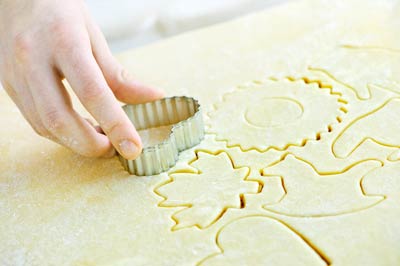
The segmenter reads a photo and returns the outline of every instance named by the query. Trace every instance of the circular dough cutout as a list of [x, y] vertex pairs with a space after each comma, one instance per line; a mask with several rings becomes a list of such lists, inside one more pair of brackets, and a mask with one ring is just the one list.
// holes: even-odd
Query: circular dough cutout
[[256, 127], [263, 128], [278, 126], [291, 123], [295, 121], [301, 117], [303, 113], [303, 109], [300, 103], [294, 100], [289, 98], [277, 97], [266, 97], [260, 102], [254, 105], [250, 103], [248, 105], [245, 112], [245, 118], [248, 123]]

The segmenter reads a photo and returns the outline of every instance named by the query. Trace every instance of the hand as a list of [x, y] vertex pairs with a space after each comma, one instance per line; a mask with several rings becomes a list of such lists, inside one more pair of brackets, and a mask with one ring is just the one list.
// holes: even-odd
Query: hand
[[[0, 79], [5, 89], [16, 104], [26, 119], [37, 133], [61, 144], [80, 154], [87, 156], [112, 156], [116, 148], [126, 159], [134, 159], [140, 154], [142, 145], [138, 134], [119, 104], [116, 98], [126, 103], [139, 103], [163, 97], [161, 92], [143, 85], [131, 78], [112, 55], [101, 32], [90, 16], [83, 0], [1, 0], [0, 5]], [[74, 110], [67, 92], [62, 82], [63, 77], [67, 80], [83, 105], [101, 126], [96, 128]]]

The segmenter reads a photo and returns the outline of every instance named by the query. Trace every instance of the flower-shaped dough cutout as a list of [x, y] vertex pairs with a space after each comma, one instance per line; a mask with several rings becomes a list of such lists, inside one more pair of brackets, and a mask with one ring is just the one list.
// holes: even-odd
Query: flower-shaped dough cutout
[[172, 218], [175, 220], [176, 224], [173, 229], [174, 230], [192, 226], [196, 226], [199, 228], [205, 228], [209, 226], [219, 219], [225, 212], [229, 208], [239, 208], [244, 207], [241, 198], [245, 193], [258, 193], [259, 189], [259, 183], [254, 181], [246, 181], [250, 171], [248, 167], [235, 168], [226, 152], [222, 152], [216, 155], [203, 152], [198, 152], [198, 158], [190, 164], [198, 171], [191, 173], [176, 173], [169, 175], [172, 179], [167, 183], [160, 186], [154, 191], [158, 194], [166, 199], [158, 205], [164, 207], [186, 207], [174, 214]]
[[209, 131], [217, 135], [217, 139], [226, 141], [229, 146], [240, 146], [242, 150], [256, 149], [261, 151], [265, 151], [272, 147], [281, 150], [291, 145], [300, 145], [309, 139], [317, 139], [320, 132], [328, 130], [329, 125], [342, 120], [338, 117], [344, 113], [340, 110], [343, 104], [339, 100], [338, 94], [332, 95], [331, 90], [326, 88], [320, 88], [317, 82], [311, 82], [307, 83], [302, 80], [295, 81], [287, 80], [276, 81], [267, 79], [263, 84], [253, 84], [246, 88], [236, 90], [224, 96], [223, 102], [215, 105], [215, 110], [210, 112]]

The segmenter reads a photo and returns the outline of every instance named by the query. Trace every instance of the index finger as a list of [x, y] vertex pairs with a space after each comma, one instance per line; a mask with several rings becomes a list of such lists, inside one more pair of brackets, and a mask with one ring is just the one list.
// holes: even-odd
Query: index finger
[[67, 57], [60, 59], [59, 66], [64, 75], [81, 102], [85, 107], [97, 121], [104, 132], [109, 138], [111, 142], [121, 155], [127, 159], [135, 159], [141, 152], [142, 146], [140, 138], [134, 126], [125, 113], [109, 87], [90, 49], [86, 50], [81, 48], [77, 48], [70, 52]]

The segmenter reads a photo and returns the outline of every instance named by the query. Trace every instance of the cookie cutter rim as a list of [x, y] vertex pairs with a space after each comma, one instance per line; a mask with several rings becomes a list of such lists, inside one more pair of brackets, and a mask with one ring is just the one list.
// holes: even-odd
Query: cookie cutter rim
[[197, 100], [191, 97], [183, 96], [173, 96], [146, 103], [130, 105], [124, 105], [122, 108], [128, 116], [131, 122], [135, 125], [137, 130], [147, 129], [156, 127], [172, 125], [172, 127], [168, 136], [163, 141], [152, 146], [144, 147], [139, 157], [134, 160], [128, 160], [118, 154], [120, 160], [124, 168], [131, 174], [139, 176], [146, 176], [159, 174], [168, 170], [176, 164], [180, 152], [196, 145], [204, 138], [204, 125], [201, 107]]

